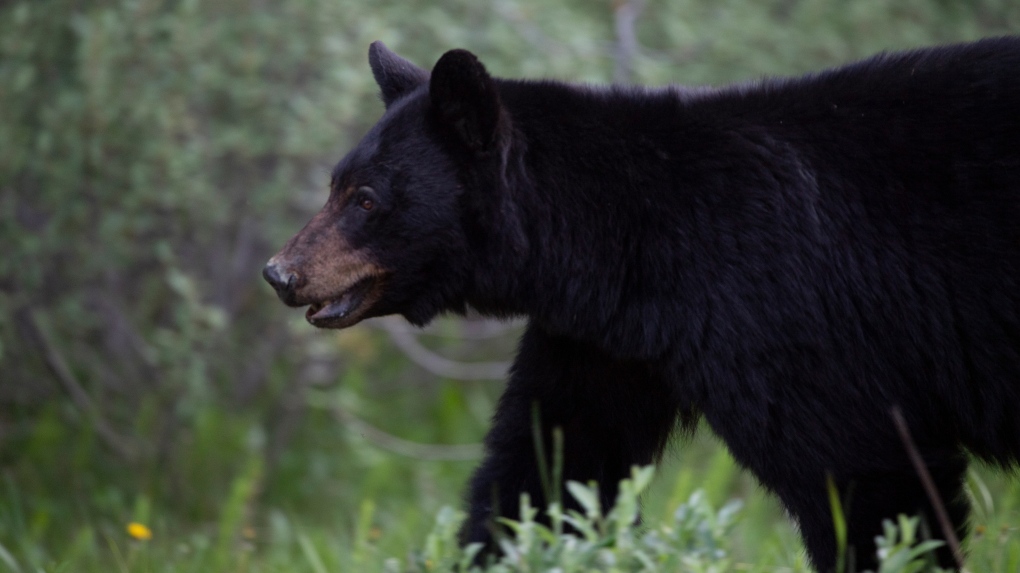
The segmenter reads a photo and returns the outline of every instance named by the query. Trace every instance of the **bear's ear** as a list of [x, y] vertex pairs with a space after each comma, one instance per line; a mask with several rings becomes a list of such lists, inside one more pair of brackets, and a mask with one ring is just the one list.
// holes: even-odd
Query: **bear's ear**
[[441, 121], [450, 127], [467, 147], [475, 151], [484, 151], [490, 148], [496, 139], [501, 109], [500, 101], [495, 83], [479, 60], [470, 52], [458, 49], [449, 51], [442, 56], [433, 69], [430, 81], [430, 96], [432, 104]]
[[381, 94], [384, 105], [388, 108], [391, 104], [402, 96], [428, 81], [429, 73], [391, 51], [380, 41], [375, 41], [370, 45], [369, 54], [369, 62], [375, 79], [381, 90]]

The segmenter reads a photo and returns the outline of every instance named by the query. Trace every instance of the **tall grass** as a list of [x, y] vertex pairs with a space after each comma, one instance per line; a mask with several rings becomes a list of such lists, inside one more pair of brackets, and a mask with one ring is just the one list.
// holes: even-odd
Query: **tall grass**
[[[195, 457], [176, 461], [197, 469], [212, 462], [205, 453], [221, 448], [216, 465], [230, 470], [205, 476], [200, 486], [210, 491], [196, 508], [191, 500], [158, 495], [159, 469], [146, 476], [109, 476], [100, 464], [105, 455], [96, 441], [59, 425], [45, 426], [27, 453], [66, 442], [76, 449], [64, 464], [17, 464], [4, 473], [0, 498], [0, 570], [100, 572], [305, 572], [442, 571], [471, 557], [456, 546], [454, 534], [460, 519], [459, 492], [474, 462], [411, 461], [377, 447], [339, 425], [322, 410], [311, 409], [305, 427], [286, 454], [276, 475], [267, 475], [256, 430], [244, 420], [218, 410], [203, 414], [214, 431], [197, 432], [189, 450]], [[765, 495], [706, 431], [676, 446], [653, 480], [649, 471], [638, 474], [621, 491], [622, 505], [603, 513], [587, 505], [583, 483], [569, 488], [588, 510], [583, 515], [559, 516], [585, 535], [566, 538], [528, 518], [513, 526], [520, 534], [490, 571], [548, 571], [553, 562], [594, 571], [809, 571], [798, 537], [773, 499]], [[967, 543], [971, 572], [1014, 572], [1020, 570], [1020, 492], [1009, 476], [979, 467], [969, 475], [968, 489], [975, 506], [974, 531]], [[919, 555], [910, 547], [918, 538], [917, 528], [904, 521], [887, 534], [889, 573], [919, 570]], [[443, 392], [437, 392], [428, 407], [466, 415], [466, 404], [450, 406]], [[152, 539], [135, 539], [126, 529], [130, 522], [142, 523], [152, 530]], [[643, 504], [644, 527], [632, 526], [639, 497]], [[734, 511], [733, 499], [742, 499], [742, 510]]]

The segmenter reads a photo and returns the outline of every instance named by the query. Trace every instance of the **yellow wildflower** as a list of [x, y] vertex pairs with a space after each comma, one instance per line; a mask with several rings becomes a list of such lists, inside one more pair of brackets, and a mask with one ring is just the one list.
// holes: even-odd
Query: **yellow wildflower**
[[148, 527], [140, 523], [132, 522], [126, 526], [127, 533], [132, 537], [138, 540], [148, 540], [152, 538], [152, 532]]

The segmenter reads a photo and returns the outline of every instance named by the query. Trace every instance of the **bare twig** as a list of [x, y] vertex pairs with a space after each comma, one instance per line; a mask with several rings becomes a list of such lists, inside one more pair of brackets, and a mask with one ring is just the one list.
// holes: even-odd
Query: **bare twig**
[[634, 60], [640, 49], [638, 43], [635, 31], [635, 22], [644, 8], [645, 0], [614, 0], [614, 21], [616, 37], [616, 45], [614, 51], [615, 66], [613, 78], [614, 83], [621, 84], [631, 83], [633, 79]]
[[925, 490], [932, 504], [946, 541], [960, 569], [964, 570], [964, 557], [954, 529], [949, 519], [942, 500], [923, 459], [917, 449], [899, 406], [891, 408], [891, 415], [906, 449]]
[[451, 360], [439, 355], [422, 345], [412, 332], [403, 327], [400, 319], [390, 317], [374, 322], [387, 332], [395, 344], [407, 357], [426, 370], [435, 375], [460, 380], [499, 380], [504, 378], [509, 368], [509, 363], [503, 362], [488, 362], [466, 363]]
[[[682, 65], [698, 59], [707, 48], [707, 43], [702, 42], [698, 45], [678, 51], [674, 49], [670, 51], [655, 50], [640, 46], [633, 31], [633, 26], [646, 4], [646, 0], [615, 0], [614, 10], [627, 3], [632, 6], [621, 12], [614, 12], [617, 39], [611, 42], [596, 42], [587, 49], [559, 42], [547, 35], [513, 2], [502, 2], [494, 3], [494, 9], [500, 17], [511, 25], [515, 30], [528, 44], [539, 46], [546, 53], [557, 53], [568, 52], [583, 58], [615, 58], [618, 63], [622, 55], [627, 60], [625, 72], [618, 67], [614, 74], [614, 82], [625, 83], [632, 81], [632, 64], [636, 56], [674, 66]], [[626, 53], [621, 52], [621, 38], [629, 38]], [[627, 30], [621, 36], [621, 25]]]
[[78, 410], [91, 419], [99, 436], [105, 445], [125, 459], [131, 459], [137, 454], [137, 448], [129, 439], [117, 433], [103, 417], [88, 394], [80, 384], [44, 329], [40, 327], [33, 310], [29, 308], [22, 308], [17, 312], [19, 320], [32, 340], [42, 352], [45, 363], [67, 393]]
[[[469, 319], [460, 321], [461, 327], [455, 336], [462, 340], [481, 340], [497, 338], [520, 330], [523, 322], [519, 320], [503, 321], [488, 319]], [[437, 323], [421, 328], [414, 327], [396, 318], [390, 318], [391, 323], [386, 329], [381, 325], [377, 326], [382, 329], [400, 331], [420, 336], [446, 336], [442, 329], [437, 327]], [[366, 325], [376, 325], [382, 319], [366, 321]]]
[[116, 277], [113, 272], [107, 272], [105, 284], [100, 288], [89, 289], [86, 300], [88, 308], [102, 317], [102, 341], [106, 351], [90, 357], [95, 369], [103, 372], [101, 380], [106, 388], [113, 388], [122, 393], [135, 386], [130, 381], [139, 380], [158, 380], [155, 369], [155, 362], [144, 338], [135, 327], [122, 301], [127, 299], [120, 277]]
[[379, 447], [404, 456], [417, 459], [431, 461], [451, 461], [474, 460], [480, 458], [483, 450], [481, 444], [445, 445], [419, 443], [406, 440], [388, 433], [362, 420], [339, 405], [335, 404], [329, 408], [335, 418], [350, 430], [362, 436], [368, 441]]
[[496, 338], [512, 333], [520, 333], [525, 322], [521, 320], [502, 321], [489, 319], [487, 320], [465, 320], [461, 322], [461, 328], [457, 335], [459, 339], [468, 340], [476, 340]]

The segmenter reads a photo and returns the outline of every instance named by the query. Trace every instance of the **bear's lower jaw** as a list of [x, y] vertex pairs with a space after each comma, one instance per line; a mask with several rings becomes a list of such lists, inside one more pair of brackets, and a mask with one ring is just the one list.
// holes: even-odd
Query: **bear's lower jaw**
[[311, 304], [306, 312], [306, 319], [309, 323], [318, 328], [340, 329], [354, 325], [362, 319], [366, 310], [378, 297], [377, 278], [371, 276], [360, 280], [334, 299], [326, 300]]

